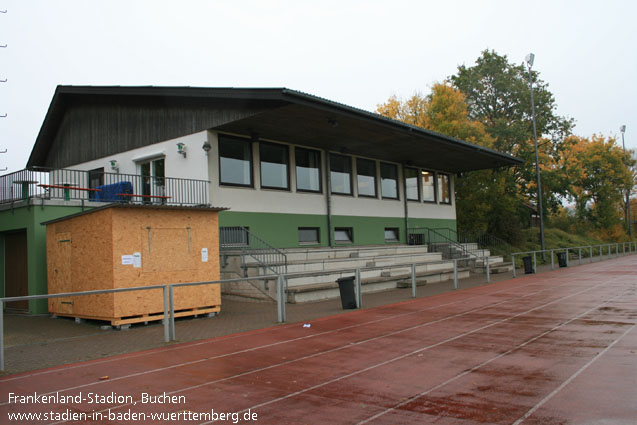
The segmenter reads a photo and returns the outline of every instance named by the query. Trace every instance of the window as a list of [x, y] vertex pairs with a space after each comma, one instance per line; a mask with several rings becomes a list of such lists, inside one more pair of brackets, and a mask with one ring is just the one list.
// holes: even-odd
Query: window
[[357, 173], [358, 195], [366, 197], [376, 197], [376, 163], [375, 161], [358, 158], [356, 159], [357, 166]]
[[261, 187], [268, 188], [289, 190], [289, 153], [287, 145], [276, 144], [261, 142], [259, 146], [260, 165], [261, 173]]
[[383, 198], [398, 199], [398, 175], [397, 166], [393, 164], [381, 163], [381, 193]]
[[436, 202], [436, 197], [435, 174], [430, 171], [422, 170], [421, 173], [422, 188], [423, 194], [423, 201], [428, 202]]
[[249, 227], [237, 226], [232, 226], [228, 227], [220, 227], [219, 232], [220, 248], [226, 248], [245, 247], [250, 245], [249, 231]]
[[440, 203], [447, 204], [451, 204], [451, 182], [450, 175], [446, 174], [439, 173], [438, 178], [440, 198]]
[[331, 190], [332, 193], [352, 195], [351, 178], [352, 168], [351, 157], [334, 154], [330, 154], [330, 168]]
[[334, 238], [335, 242], [346, 243], [351, 243], [353, 240], [353, 231], [351, 227], [346, 227], [348, 228], [335, 228], [334, 233]]
[[320, 151], [311, 150], [302, 148], [295, 148], [297, 191], [322, 192], [321, 177], [321, 156]]
[[220, 183], [225, 185], [252, 186], [252, 153], [251, 142], [247, 140], [234, 137], [224, 136], [219, 136]]
[[300, 244], [317, 244], [320, 242], [319, 237], [319, 227], [298, 227], [298, 239]]
[[420, 201], [418, 182], [418, 170], [413, 168], [404, 168], [405, 178], [406, 196], [408, 200]]
[[385, 228], [384, 231], [384, 238], [386, 242], [398, 242], [399, 238], [399, 229], [397, 228]]

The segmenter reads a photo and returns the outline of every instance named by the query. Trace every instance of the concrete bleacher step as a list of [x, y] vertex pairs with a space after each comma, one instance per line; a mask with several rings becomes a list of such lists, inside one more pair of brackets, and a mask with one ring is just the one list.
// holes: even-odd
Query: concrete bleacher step
[[[513, 268], [513, 264], [510, 262], [504, 262], [503, 261], [493, 264], [490, 261], [489, 270], [490, 274], [495, 274], [512, 272]], [[480, 265], [476, 264], [474, 271], [477, 273], [486, 273], [486, 266], [483, 264]]]
[[[404, 264], [422, 263], [426, 262], [441, 261], [441, 253], [409, 253], [395, 255], [374, 257], [352, 258], [339, 258], [323, 260], [312, 260], [288, 262], [287, 269], [288, 273], [320, 272], [325, 271], [369, 267], [380, 267]], [[262, 267], [256, 263], [247, 263], [248, 275], [254, 276], [260, 273]]]
[[[294, 286], [289, 285], [287, 292], [287, 300], [291, 303], [300, 303], [325, 300], [340, 297], [340, 292], [337, 282], [329, 282], [317, 283]], [[361, 287], [363, 294], [399, 288], [404, 288], [411, 287], [411, 268], [406, 272], [401, 275], [389, 276], [381, 276], [364, 278], [361, 271]], [[447, 267], [446, 268], [426, 271], [417, 272], [417, 283], [421, 285], [453, 279], [453, 268]], [[458, 275], [459, 279], [465, 278], [469, 277], [470, 273], [469, 268], [458, 268]]]
[[[291, 248], [281, 250], [286, 254], [288, 262], [307, 261], [354, 258], [371, 257], [390, 255], [397, 255], [413, 253], [427, 253], [427, 247], [422, 245], [418, 246], [402, 245], [391, 245], [389, 246], [353, 247], [347, 247], [327, 248], [323, 247], [317, 248]], [[245, 262], [255, 262], [257, 261], [248, 257]]]
[[[441, 270], [426, 272], [416, 273], [416, 282], [417, 286], [423, 286], [427, 284], [445, 281], [453, 279], [453, 268], [449, 268]], [[410, 288], [412, 284], [410, 275], [398, 281], [396, 286], [399, 288]], [[466, 267], [458, 267], [458, 279], [468, 278], [470, 275], [470, 269]]]

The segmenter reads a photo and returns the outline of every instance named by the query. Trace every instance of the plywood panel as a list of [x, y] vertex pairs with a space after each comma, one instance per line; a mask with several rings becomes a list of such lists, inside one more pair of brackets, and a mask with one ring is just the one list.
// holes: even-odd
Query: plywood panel
[[[55, 228], [47, 229], [47, 261], [49, 265], [48, 270], [48, 286], [49, 293], [61, 293], [73, 291], [72, 256], [72, 232], [62, 232], [58, 233]], [[72, 314], [75, 301], [78, 298], [66, 297], [61, 298], [53, 298], [49, 300], [49, 308], [50, 312], [58, 314]]]
[[[116, 209], [114, 221], [114, 255], [115, 259], [138, 252], [142, 255], [142, 267], [137, 269], [132, 266], [126, 266], [116, 261], [114, 282], [116, 287], [122, 287], [219, 280], [218, 245], [218, 228], [217, 211], [208, 211], [125, 209]], [[130, 296], [123, 294], [116, 294], [115, 315], [121, 317], [131, 316], [142, 312], [155, 313], [163, 311], [163, 299], [159, 290]], [[181, 310], [220, 305], [220, 292], [217, 284], [201, 287], [175, 288], [175, 310]], [[201, 250], [204, 246], [209, 251], [208, 262], [201, 262]]]
[[[49, 259], [50, 293], [68, 287], [53, 275], [54, 265], [65, 259], [71, 263], [71, 287], [65, 290], [79, 291], [157, 285], [186, 282], [213, 281], [219, 279], [218, 226], [218, 212], [209, 210], [181, 210], [138, 208], [118, 208], [114, 207], [71, 218], [47, 226], [47, 254]], [[78, 317], [112, 318], [113, 322], [121, 322], [122, 318], [139, 317], [163, 313], [163, 290], [149, 290], [123, 293], [76, 297], [73, 304], [72, 314]], [[216, 308], [221, 304], [219, 284], [195, 287], [175, 288], [175, 310], [182, 311]], [[71, 239], [70, 254], [53, 241], [60, 237]], [[140, 267], [122, 261], [123, 256], [128, 259], [135, 254], [141, 255]], [[51, 311], [60, 314], [72, 313], [58, 303], [51, 303]], [[208, 261], [203, 263], [201, 253], [202, 248], [208, 248]], [[63, 229], [71, 231], [56, 234], [56, 225], [60, 223], [64, 223]]]

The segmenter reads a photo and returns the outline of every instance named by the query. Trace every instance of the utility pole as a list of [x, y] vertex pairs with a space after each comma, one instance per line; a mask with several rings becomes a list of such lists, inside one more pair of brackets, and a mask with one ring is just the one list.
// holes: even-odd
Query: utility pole
[[[540, 237], [541, 251], [545, 250], [544, 228], [543, 217], [542, 194], [541, 177], [539, 163], [538, 144], [537, 140], [536, 121], [533, 92], [533, 83], [531, 70], [534, 60], [534, 54], [532, 52], [526, 56], [526, 60], [529, 77], [529, 82], [531, 99], [533, 130], [536, 164], [537, 188], [538, 206], [540, 222]], [[544, 259], [544, 252], [541, 253]]]
[[[633, 239], [632, 226], [632, 218], [631, 211], [630, 196], [632, 189], [632, 185], [631, 188], [626, 191], [626, 195], [627, 217], [627, 222], [629, 234], [631, 240]], [[620, 130], [622, 137], [622, 143], [624, 155], [626, 153], [624, 135], [626, 129], [626, 125], [620, 126]]]

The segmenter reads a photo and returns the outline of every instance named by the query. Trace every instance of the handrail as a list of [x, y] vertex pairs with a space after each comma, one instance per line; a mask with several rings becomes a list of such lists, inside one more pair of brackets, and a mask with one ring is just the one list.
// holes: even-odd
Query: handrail
[[[413, 227], [408, 230], [408, 239], [421, 239], [411, 235], [423, 235], [422, 242], [427, 244], [429, 250], [434, 250], [434, 244], [439, 243], [447, 244], [459, 250], [466, 259], [477, 259], [479, 256], [468, 251], [467, 248], [457, 241], [441, 233], [451, 229], [446, 228], [436, 229]], [[443, 256], [448, 253], [442, 252]], [[435, 252], [441, 252], [440, 250]], [[425, 239], [426, 234], [426, 241]]]
[[241, 266], [245, 273], [247, 266], [245, 259], [246, 255], [252, 257], [260, 266], [268, 269], [276, 274], [287, 273], [287, 255], [280, 249], [273, 246], [263, 239], [251, 232], [247, 228], [240, 226], [232, 226], [228, 227], [220, 227], [219, 237], [220, 245], [220, 252], [237, 250], [241, 250]]
[[[136, 291], [141, 290], [150, 290], [163, 289], [164, 324], [164, 341], [167, 342], [176, 340], [175, 332], [174, 287], [193, 286], [239, 282], [245, 281], [245, 277], [212, 281], [192, 282], [177, 283], [148, 286], [72, 292], [12, 297], [0, 297], [0, 371], [5, 371], [4, 354], [4, 303], [27, 300], [25, 301], [53, 298]], [[279, 322], [285, 322], [285, 302], [284, 295], [286, 291], [284, 287], [284, 281], [289, 277], [304, 275], [300, 273], [281, 273], [258, 276], [259, 280], [277, 278], [277, 305]], [[395, 265], [360, 267], [327, 271], [313, 272], [317, 275], [339, 272], [343, 273], [352, 272], [357, 276], [357, 284], [359, 297], [361, 301], [360, 278], [360, 271], [386, 268], [405, 267], [405, 264]], [[412, 271], [412, 288], [416, 287], [413, 270], [415, 266], [442, 263], [447, 263], [451, 260], [438, 260], [416, 263], [411, 263]], [[457, 289], [457, 268], [459, 259], [454, 259], [454, 285], [454, 289]]]
[[[598, 248], [599, 255], [600, 259], [604, 255], [603, 248], [608, 248], [606, 255], [609, 259], [613, 253], [611, 247], [615, 247], [615, 256], [619, 258], [620, 252], [619, 247], [621, 243], [609, 243], [611, 244], [589, 245], [577, 246], [557, 248], [541, 250], [527, 251], [511, 253], [511, 258], [513, 266], [513, 277], [516, 277], [515, 256], [519, 256], [531, 254], [533, 257], [533, 272], [535, 273], [537, 261], [537, 254], [543, 254], [550, 253], [551, 269], [555, 268], [554, 257], [555, 251], [563, 251], [566, 255], [565, 259], [568, 266], [569, 252], [578, 250], [578, 255], [579, 263], [582, 264], [582, 250], [589, 249], [589, 262], [592, 262], [594, 253], [593, 248]], [[634, 253], [637, 249], [637, 242], [633, 241], [628, 242], [622, 242], [623, 254], [626, 255], [626, 246], [628, 246], [628, 253]]]
[[[43, 200], [53, 200], [95, 202], [146, 203], [172, 205], [186, 205], [209, 206], [209, 181], [159, 176], [147, 176], [139, 174], [129, 174], [70, 169], [57, 169], [41, 167], [32, 167], [0, 176], [0, 204], [20, 202], [35, 198]], [[132, 194], [140, 194], [141, 200], [131, 199]]]

